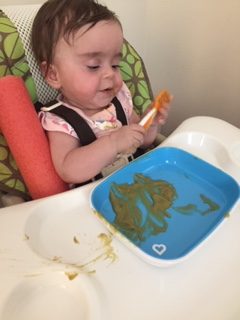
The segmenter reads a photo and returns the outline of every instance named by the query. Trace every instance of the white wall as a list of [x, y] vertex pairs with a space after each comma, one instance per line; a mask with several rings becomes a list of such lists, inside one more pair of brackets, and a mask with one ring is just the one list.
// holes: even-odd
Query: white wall
[[[173, 93], [174, 97], [168, 123], [164, 127], [162, 131], [167, 135], [186, 118], [198, 115], [206, 115], [220, 118], [240, 127], [240, 39], [239, 35], [240, 25], [240, 0], [234, 0], [124, 0], [104, 0], [107, 4], [116, 10], [123, 22], [127, 36], [143, 56], [152, 84], [155, 95], [161, 88], [167, 88]], [[131, 7], [128, 14], [126, 9], [127, 6]]]
[[[163, 133], [168, 134], [173, 130], [186, 118], [198, 115], [206, 115], [218, 117], [240, 127], [240, 39], [239, 35], [240, 25], [240, 0], [120, 0], [102, 0], [113, 10], [117, 12], [123, 25], [126, 37], [135, 47], [144, 59], [155, 95], [161, 88], [167, 88], [172, 92], [174, 98], [168, 122], [163, 129]], [[44, 1], [34, 0], [0, 0], [0, 4], [40, 3]]]

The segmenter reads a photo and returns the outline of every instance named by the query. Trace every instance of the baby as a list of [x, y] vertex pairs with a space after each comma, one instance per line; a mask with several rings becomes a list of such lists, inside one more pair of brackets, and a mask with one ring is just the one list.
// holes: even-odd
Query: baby
[[140, 118], [134, 111], [130, 92], [122, 80], [119, 67], [123, 42], [123, 32], [121, 24], [116, 15], [105, 6], [94, 0], [48, 0], [39, 10], [33, 23], [32, 34], [32, 47], [44, 78], [51, 87], [60, 91], [57, 100], [50, 106], [45, 106], [40, 113], [40, 117], [43, 128], [47, 131], [53, 163], [58, 174], [66, 182], [70, 184], [81, 184], [110, 173], [114, 169], [127, 163], [137, 149], [149, 147], [155, 139], [160, 125], [166, 121], [168, 110], [167, 104], [159, 113], [150, 128], [146, 130], [139, 124]]

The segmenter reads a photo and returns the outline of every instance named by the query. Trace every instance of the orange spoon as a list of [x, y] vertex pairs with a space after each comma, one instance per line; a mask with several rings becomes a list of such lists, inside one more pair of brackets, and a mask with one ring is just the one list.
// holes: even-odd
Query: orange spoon
[[155, 117], [160, 110], [164, 105], [165, 104], [170, 103], [171, 99], [171, 95], [167, 92], [169, 91], [161, 91], [157, 97], [155, 99], [153, 103], [153, 105], [150, 111], [143, 117], [139, 123], [142, 126], [147, 130], [151, 125]]

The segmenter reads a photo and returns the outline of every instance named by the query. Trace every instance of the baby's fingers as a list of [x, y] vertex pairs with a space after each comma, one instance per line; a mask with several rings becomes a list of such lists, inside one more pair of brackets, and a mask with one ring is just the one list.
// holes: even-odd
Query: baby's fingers
[[165, 124], [168, 117], [170, 107], [169, 105], [167, 106], [166, 107], [161, 109], [161, 110], [158, 114], [156, 118], [157, 122], [161, 125]]

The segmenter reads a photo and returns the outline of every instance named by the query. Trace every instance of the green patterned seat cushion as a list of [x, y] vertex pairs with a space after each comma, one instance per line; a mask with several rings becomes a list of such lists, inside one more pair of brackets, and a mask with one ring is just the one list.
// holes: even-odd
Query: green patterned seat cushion
[[[0, 77], [3, 77], [7, 75], [13, 75], [22, 77], [30, 95], [34, 103], [37, 99], [35, 85], [25, 56], [25, 52], [20, 38], [17, 29], [5, 14], [0, 10]], [[0, 191], [22, 196], [25, 199], [29, 198], [27, 188], [12, 156], [4, 136], [0, 132]]]
[[37, 101], [36, 89], [25, 54], [24, 48], [18, 32], [16, 28], [7, 16], [0, 10], [0, 77], [8, 75], [13, 75], [22, 77], [28, 90], [33, 102]]
[[145, 66], [141, 58], [134, 48], [129, 44], [127, 40], [124, 41], [122, 52], [122, 60], [120, 65], [122, 77], [124, 81], [128, 87], [131, 93], [135, 110], [140, 116], [143, 113], [153, 100], [153, 95], [149, 79], [146, 71]]
[[[7, 16], [0, 10], [0, 77], [3, 77], [7, 75], [13, 75], [22, 77], [33, 102], [34, 104], [37, 100], [37, 96], [35, 84], [29, 67], [22, 41], [15, 26]], [[122, 77], [131, 92], [135, 109], [137, 113], [141, 115], [150, 104], [153, 98], [150, 84], [144, 64], [141, 58], [132, 46], [125, 39], [122, 52], [122, 60], [120, 65]], [[1, 133], [1, 127], [0, 130], [0, 191], [8, 192], [8, 193], [22, 196], [24, 198], [28, 199], [29, 195], [26, 186], [14, 160], [4, 137]]]

